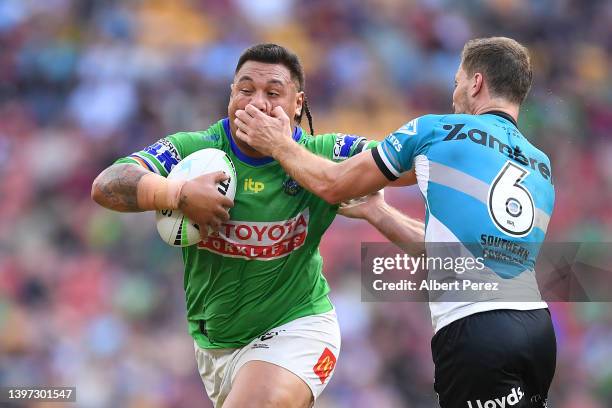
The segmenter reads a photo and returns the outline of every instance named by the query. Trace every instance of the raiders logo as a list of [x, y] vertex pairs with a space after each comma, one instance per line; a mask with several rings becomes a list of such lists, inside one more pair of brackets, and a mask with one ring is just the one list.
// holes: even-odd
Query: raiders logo
[[302, 188], [296, 181], [291, 178], [287, 178], [282, 184], [283, 190], [285, 193], [291, 196], [296, 196], [302, 189]]

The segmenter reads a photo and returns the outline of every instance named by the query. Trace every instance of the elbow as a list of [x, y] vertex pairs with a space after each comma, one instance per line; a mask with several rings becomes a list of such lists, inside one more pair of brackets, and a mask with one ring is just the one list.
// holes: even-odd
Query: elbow
[[331, 187], [322, 187], [318, 195], [321, 198], [328, 203], [333, 205], [338, 204], [343, 201], [342, 197], [335, 188]]
[[315, 192], [315, 194], [328, 203], [334, 205], [346, 200], [348, 198], [348, 194], [344, 191], [346, 188], [345, 183], [341, 183], [341, 178], [337, 173], [333, 171], [333, 167], [326, 171]]
[[338, 204], [344, 200], [337, 182], [335, 178], [329, 178], [320, 185], [316, 192], [319, 197], [328, 203], [333, 205]]
[[100, 175], [98, 175], [94, 181], [93, 181], [91, 189], [91, 199], [98, 204], [104, 206], [104, 197], [102, 181], [100, 179]]

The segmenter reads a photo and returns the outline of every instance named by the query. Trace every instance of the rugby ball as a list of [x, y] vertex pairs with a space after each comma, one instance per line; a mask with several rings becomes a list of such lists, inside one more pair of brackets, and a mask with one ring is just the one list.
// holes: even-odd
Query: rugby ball
[[[217, 184], [219, 192], [233, 200], [236, 192], [236, 173], [234, 165], [226, 153], [218, 149], [209, 148], [200, 150], [189, 155], [179, 162], [171, 171], [168, 176], [169, 179], [190, 180], [201, 175], [218, 171], [222, 171], [230, 176], [228, 180]], [[186, 217], [178, 210], [161, 210], [156, 212], [156, 222], [158, 233], [167, 244], [177, 247], [184, 247], [196, 244], [201, 241], [198, 226]]]

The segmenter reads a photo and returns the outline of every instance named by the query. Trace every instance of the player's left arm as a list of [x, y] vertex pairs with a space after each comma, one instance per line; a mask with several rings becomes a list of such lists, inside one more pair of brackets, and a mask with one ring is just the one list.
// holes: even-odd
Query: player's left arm
[[377, 191], [402, 175], [404, 166], [408, 171], [412, 166], [411, 158], [408, 166], [401, 161], [394, 164], [395, 158], [389, 159], [385, 151], [389, 151], [390, 142], [389, 138], [375, 149], [363, 152], [340, 163], [335, 163], [311, 153], [290, 138], [291, 132], [289, 119], [280, 106], [272, 110], [272, 116], [268, 116], [251, 105], [247, 105], [246, 110], [236, 112], [237, 137], [262, 153], [273, 156], [283, 167], [290, 176], [307, 189], [330, 203], [337, 203], [352, 198], [364, 196]]

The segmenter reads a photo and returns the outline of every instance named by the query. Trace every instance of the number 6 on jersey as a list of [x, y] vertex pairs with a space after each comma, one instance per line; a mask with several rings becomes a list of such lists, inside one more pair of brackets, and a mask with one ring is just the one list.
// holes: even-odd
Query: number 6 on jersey
[[497, 227], [506, 234], [517, 237], [522, 237], [530, 233], [533, 227], [535, 207], [532, 195], [521, 183], [530, 172], [509, 161], [507, 161], [502, 169], [494, 179], [489, 189], [488, 196], [488, 206], [489, 214]]

